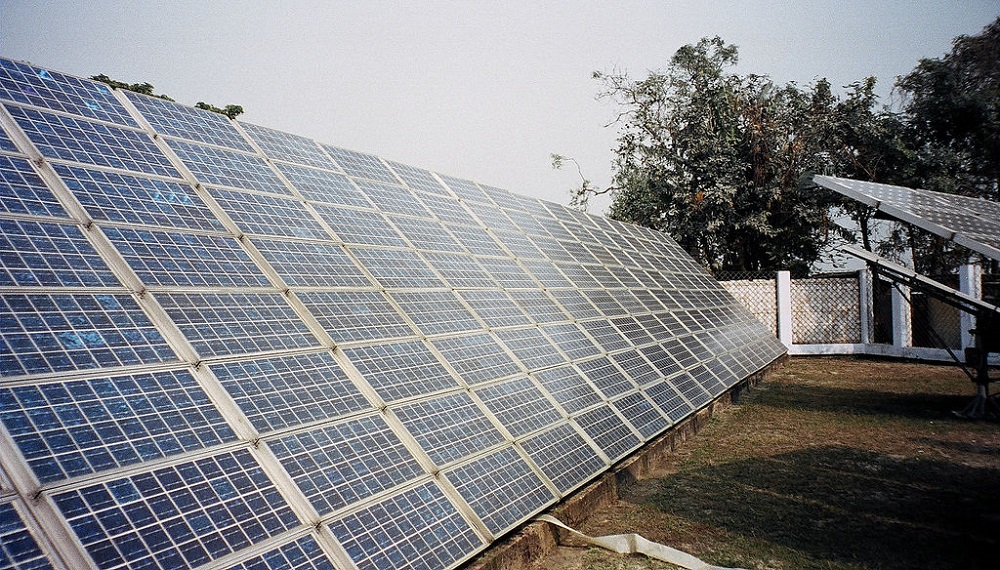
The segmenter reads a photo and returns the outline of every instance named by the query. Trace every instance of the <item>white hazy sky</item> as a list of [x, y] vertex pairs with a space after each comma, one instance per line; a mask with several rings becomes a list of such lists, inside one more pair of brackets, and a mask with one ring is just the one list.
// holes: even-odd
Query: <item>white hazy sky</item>
[[241, 104], [246, 110], [243, 120], [565, 204], [578, 178], [573, 170], [552, 171], [549, 156], [553, 152], [575, 157], [598, 186], [610, 183], [616, 129], [604, 126], [616, 115], [611, 103], [594, 98], [600, 87], [591, 77], [593, 70], [627, 70], [634, 78], [664, 67], [678, 47], [715, 34], [740, 47], [740, 71], [770, 75], [775, 81], [807, 84], [822, 76], [839, 86], [875, 74], [886, 96], [895, 77], [910, 71], [921, 57], [938, 57], [948, 51], [954, 35], [977, 33], [1000, 14], [1000, 0], [783, 0], [619, 2], [564, 1], [454, 2], [299, 1], [265, 2], [194, 1], [0, 0], [0, 55], [81, 76], [103, 73], [125, 82], [149, 82], [181, 103]]

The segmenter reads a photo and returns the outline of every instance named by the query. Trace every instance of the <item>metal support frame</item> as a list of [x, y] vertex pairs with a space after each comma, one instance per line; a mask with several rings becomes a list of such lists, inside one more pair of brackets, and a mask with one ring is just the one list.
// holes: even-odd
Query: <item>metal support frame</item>
[[881, 275], [893, 282], [896, 291], [900, 291], [900, 297], [909, 297], [902, 294], [902, 288], [917, 290], [974, 317], [976, 326], [967, 332], [973, 337], [973, 348], [965, 350], [964, 359], [955, 354], [950, 348], [944, 347], [977, 387], [977, 392], [973, 399], [964, 409], [953, 412], [960, 417], [970, 419], [1000, 418], [1000, 405], [997, 401], [998, 395], [989, 395], [990, 382], [988, 357], [990, 352], [1000, 352], [1000, 308], [945, 286], [901, 265], [889, 261], [866, 250], [850, 246], [841, 246], [843, 251], [867, 262], [874, 275]]

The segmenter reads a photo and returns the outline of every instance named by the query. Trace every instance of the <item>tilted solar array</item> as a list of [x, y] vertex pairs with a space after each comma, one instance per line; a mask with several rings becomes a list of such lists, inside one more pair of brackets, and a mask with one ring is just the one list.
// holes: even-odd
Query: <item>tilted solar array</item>
[[785, 352], [774, 337], [663, 234], [311, 140], [12, 61], [0, 60], [0, 294], [0, 455], [0, 568], [32, 568], [453, 568], [639, 448]]
[[815, 183], [872, 207], [892, 218], [905, 222], [952, 241], [994, 260], [1000, 260], [1000, 203], [964, 196], [898, 186], [818, 175], [813, 177]]

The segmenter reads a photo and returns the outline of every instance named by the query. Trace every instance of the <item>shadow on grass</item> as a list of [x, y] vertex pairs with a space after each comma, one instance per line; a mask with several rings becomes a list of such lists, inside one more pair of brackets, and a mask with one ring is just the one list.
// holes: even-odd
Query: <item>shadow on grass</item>
[[755, 394], [756, 401], [762, 405], [794, 410], [823, 411], [926, 420], [941, 420], [958, 421], [952, 412], [964, 408], [971, 400], [975, 393], [974, 384], [968, 382], [968, 395], [949, 395], [922, 393], [902, 394], [881, 391], [794, 384], [771, 385]]
[[652, 502], [665, 513], [794, 550], [823, 569], [839, 563], [882, 569], [944, 568], [981, 569], [997, 567], [997, 541], [1000, 536], [1000, 497], [996, 492], [998, 472], [932, 460], [909, 460], [843, 447], [826, 447], [681, 472], [662, 480]]

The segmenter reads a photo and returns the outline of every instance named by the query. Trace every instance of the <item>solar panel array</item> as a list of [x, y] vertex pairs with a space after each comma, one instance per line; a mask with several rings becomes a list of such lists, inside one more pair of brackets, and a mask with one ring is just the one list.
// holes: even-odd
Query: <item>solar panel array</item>
[[281, 132], [8, 60], [0, 60], [0, 323], [0, 568], [452, 568], [614, 464], [785, 352], [777, 340], [665, 235]]
[[1000, 261], [1000, 203], [978, 198], [891, 185], [818, 175], [813, 177], [815, 183], [875, 208], [890, 217], [910, 224], [955, 242], [989, 258]]

